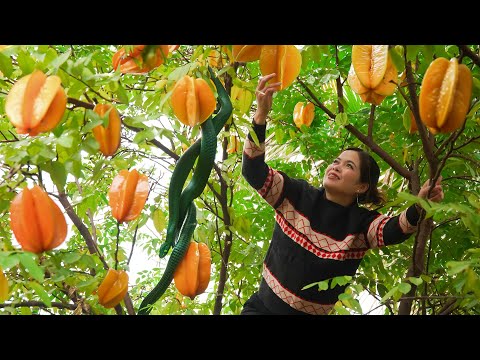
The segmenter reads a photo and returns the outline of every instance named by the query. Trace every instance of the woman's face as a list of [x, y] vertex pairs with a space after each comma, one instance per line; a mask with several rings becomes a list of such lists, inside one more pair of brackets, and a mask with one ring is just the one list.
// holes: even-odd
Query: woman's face
[[328, 192], [335, 193], [340, 193], [347, 196], [356, 197], [357, 193], [364, 193], [368, 188], [368, 184], [360, 184], [360, 158], [358, 152], [351, 150], [346, 150], [339, 155], [327, 168], [323, 180], [323, 185]]

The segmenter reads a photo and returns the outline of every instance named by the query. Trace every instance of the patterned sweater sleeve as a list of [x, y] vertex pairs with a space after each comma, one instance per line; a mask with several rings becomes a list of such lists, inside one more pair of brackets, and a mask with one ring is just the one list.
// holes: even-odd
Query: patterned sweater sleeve
[[258, 139], [259, 145], [257, 146], [249, 133], [245, 141], [243, 151], [242, 170], [242, 174], [247, 181], [262, 197], [266, 202], [276, 209], [282, 202], [285, 196], [286, 188], [289, 187], [289, 194], [295, 197], [301, 194], [295, 194], [296, 191], [301, 192], [301, 186], [294, 186], [297, 184], [290, 180], [287, 175], [268, 166], [265, 162], [265, 141], [266, 125], [258, 125], [253, 122], [253, 129]]
[[373, 248], [402, 243], [409, 238], [412, 234], [416, 232], [419, 214], [414, 204], [412, 205], [398, 215], [391, 217], [384, 215], [382, 215], [375, 211], [370, 212], [365, 229], [366, 227], [366, 236], [369, 246]]

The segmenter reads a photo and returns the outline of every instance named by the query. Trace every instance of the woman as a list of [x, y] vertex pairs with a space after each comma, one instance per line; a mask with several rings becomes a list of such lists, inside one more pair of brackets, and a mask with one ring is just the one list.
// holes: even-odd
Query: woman
[[[241, 314], [328, 314], [346, 287], [338, 286], [319, 292], [316, 286], [302, 290], [306, 285], [339, 276], [355, 274], [363, 257], [368, 249], [401, 243], [415, 233], [420, 211], [415, 204], [393, 218], [357, 205], [363, 203], [381, 204], [383, 199], [377, 188], [380, 171], [376, 161], [366, 152], [357, 148], [350, 148], [342, 152], [327, 168], [320, 188], [313, 187], [305, 181], [288, 177], [285, 173], [270, 168], [265, 162], [265, 138], [267, 113], [271, 110], [273, 93], [278, 90], [279, 83], [266, 84], [276, 74], [270, 74], [260, 79], [256, 92], [257, 108], [253, 121], [253, 127], [261, 146], [257, 146], [249, 134], [244, 145], [242, 172], [246, 180], [275, 210], [276, 221], [272, 239], [263, 264], [262, 280], [259, 289], [245, 303]], [[430, 194], [428, 200], [438, 202], [444, 197], [440, 177]], [[430, 187], [427, 181], [419, 191], [418, 197], [426, 198]]]

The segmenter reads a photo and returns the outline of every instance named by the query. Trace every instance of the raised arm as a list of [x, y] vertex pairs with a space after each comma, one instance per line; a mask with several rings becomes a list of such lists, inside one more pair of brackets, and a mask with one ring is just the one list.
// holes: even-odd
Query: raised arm
[[[398, 244], [409, 238], [417, 229], [417, 225], [420, 215], [421, 207], [416, 205], [412, 205], [398, 215], [393, 217], [382, 215], [376, 216], [374, 220], [369, 224], [367, 235], [368, 241], [371, 247], [380, 247], [386, 245]], [[440, 176], [432, 189], [428, 198], [429, 201], [438, 202], [443, 201], [444, 195], [441, 183], [442, 177]], [[427, 180], [422, 186], [417, 196], [426, 200], [430, 187], [430, 180]]]

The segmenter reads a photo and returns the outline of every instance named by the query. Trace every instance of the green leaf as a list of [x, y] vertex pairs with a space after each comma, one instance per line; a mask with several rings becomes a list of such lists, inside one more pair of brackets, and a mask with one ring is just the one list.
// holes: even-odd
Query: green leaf
[[423, 53], [425, 57], [425, 62], [429, 63], [433, 60], [433, 56], [435, 49], [436, 48], [432, 45], [423, 45]]
[[32, 315], [32, 310], [30, 308], [26, 307], [21, 307], [20, 310], [20, 315]]
[[[82, 74], [81, 76], [84, 81], [88, 81], [92, 79], [94, 76], [94, 75], [90, 69], [86, 67], [85, 66], [82, 70]], [[91, 83], [90, 81], [89, 83]]]
[[51, 276], [50, 281], [51, 281], [55, 283], [60, 282], [66, 279], [71, 275], [70, 272], [64, 269], [59, 269]]
[[0, 70], [4, 75], [6, 77], [10, 77], [13, 71], [12, 61], [10, 57], [7, 56], [0, 52]]
[[406, 46], [407, 56], [407, 60], [414, 61], [415, 61], [417, 54], [421, 47], [421, 45], [408, 45]]
[[101, 159], [95, 162], [95, 165], [92, 171], [91, 179], [92, 183], [98, 179], [98, 177], [102, 175], [103, 171], [103, 167], [105, 163], [105, 158], [102, 157]]
[[399, 291], [403, 294], [407, 294], [411, 289], [411, 284], [401, 282], [398, 287]]
[[49, 307], [51, 307], [51, 300], [48, 294], [45, 290], [43, 286], [41, 284], [31, 281], [29, 283], [29, 287], [35, 291], [35, 292], [46, 306]]
[[334, 307], [334, 310], [340, 315], [351, 315], [349, 311], [342, 306], [336, 304]]
[[427, 283], [430, 283], [432, 279], [430, 276], [422, 274], [421, 276], [420, 274], [420, 278]]
[[[473, 91], [472, 89], [473, 94], [478, 96], [479, 93], [480, 95], [480, 81], [477, 77], [473, 76], [472, 78], [473, 82]], [[469, 114], [470, 116], [470, 113]]]
[[156, 209], [152, 214], [152, 218], [154, 225], [155, 228], [160, 235], [165, 228], [166, 226], [166, 220], [165, 215], [163, 211], [159, 209]]
[[412, 283], [417, 286], [421, 285], [423, 282], [424, 281], [420, 278], [416, 277], [408, 277], [407, 280], [408, 280]]
[[[43, 52], [45, 53], [45, 57], [43, 61], [43, 67], [48, 68], [50, 63], [55, 60], [58, 56], [58, 55], [57, 51], [53, 48], [48, 46], [46, 46]], [[39, 47], [39, 51], [43, 51], [40, 49]]]
[[350, 294], [343, 293], [338, 296], [338, 298], [346, 307], [351, 309], [357, 312], [357, 313], [362, 314], [363, 312], [359, 302], [355, 299], [354, 300], [353, 296]]
[[91, 285], [95, 284], [99, 281], [94, 277], [91, 278], [86, 280], [80, 281], [75, 285], [80, 289], [82, 289], [90, 286]]
[[[301, 290], [305, 290], [313, 287], [321, 283], [312, 283], [310, 284], [309, 284], [303, 287]], [[328, 285], [327, 283], [327, 287], [328, 289]]]
[[335, 122], [340, 126], [344, 126], [348, 124], [348, 117], [346, 113], [339, 113], [336, 115]]
[[137, 144], [144, 142], [144, 141], [149, 140], [155, 138], [155, 134], [154, 129], [150, 128], [148, 128], [146, 129], [141, 131], [136, 133], [136, 134], [134, 137], [133, 142]]
[[381, 298], [380, 302], [383, 303], [388, 299], [394, 295], [398, 290], [398, 286], [396, 286], [391, 289]]
[[472, 265], [470, 261], [450, 261], [446, 264], [448, 269], [447, 272], [450, 275], [454, 275], [467, 269]]
[[277, 142], [277, 143], [281, 144], [284, 138], [284, 136], [285, 134], [283, 129], [279, 127], [276, 127], [275, 130], [275, 138]]
[[60, 67], [62, 65], [67, 61], [71, 54], [71, 48], [68, 48], [66, 52], [57, 57], [47, 65], [51, 69], [49, 73], [56, 73]]
[[343, 293], [338, 296], [338, 298], [339, 300], [343, 302], [343, 301], [348, 300], [353, 298], [351, 294]]
[[389, 53], [392, 61], [398, 72], [402, 72], [405, 68], [405, 63], [403, 57], [399, 52], [396, 47], [394, 47], [389, 50]]
[[18, 253], [18, 257], [20, 261], [20, 262], [33, 278], [39, 282], [43, 282], [44, 280], [44, 271], [36, 262], [37, 256], [32, 253], [28, 252], [24, 252], [22, 253]]
[[[468, 113], [467, 116], [467, 117], [471, 117], [472, 116], [477, 112], [480, 107], [480, 102], [477, 102]], [[473, 81], [475, 85], [475, 79], [477, 82], [480, 90], [480, 81], [474, 77], [473, 76]]]
[[52, 180], [57, 187], [58, 189], [63, 190], [65, 186], [67, 178], [67, 173], [64, 165], [61, 163], [57, 161], [52, 161], [51, 163], [47, 163], [43, 166], [46, 171], [48, 171]]
[[340, 72], [336, 69], [327, 69], [321, 77], [320, 76], [319, 82], [323, 84], [325, 83], [325, 84], [331, 81], [336, 79], [340, 76]]
[[330, 287], [332, 288], [336, 286], [338, 284], [339, 286], [343, 286], [347, 284], [352, 280], [352, 276], [346, 275], [345, 276], [341, 276], [335, 277], [332, 279], [332, 283]]
[[78, 178], [83, 178], [82, 167], [82, 162], [76, 159], [70, 159], [72, 160], [67, 160], [65, 163], [65, 168], [67, 172]]
[[71, 148], [73, 144], [73, 137], [69, 135], [63, 135], [57, 139], [57, 143], [66, 148]]
[[81, 149], [86, 151], [90, 154], [93, 155], [97, 153], [100, 147], [98, 142], [97, 141], [94, 137], [88, 137], [82, 141], [81, 145]]
[[120, 102], [124, 104], [128, 104], [129, 103], [129, 99], [128, 94], [120, 82], [119, 85], [115, 93], [117, 96]]
[[17, 253], [0, 252], [0, 265], [3, 269], [7, 269], [16, 266], [19, 262], [19, 260], [18, 253]]
[[94, 127], [101, 125], [103, 126], [103, 120], [96, 114], [97, 118], [95, 119], [91, 119], [83, 128], [83, 132], [86, 133], [91, 132]]
[[[311, 52], [312, 57], [313, 61], [318, 62], [319, 62], [322, 60], [322, 56], [324, 53], [328, 53], [328, 46], [324, 45], [313, 45], [310, 52]], [[326, 46], [326, 50], [325, 48]]]
[[83, 268], [93, 268], [96, 266], [95, 261], [92, 256], [93, 255], [87, 254], [83, 254], [80, 259], [78, 263], [78, 265], [82, 265]]
[[63, 254], [62, 259], [66, 264], [72, 264], [79, 260], [81, 257], [83, 255], [77, 252], [69, 252], [71, 253], [67, 253]]
[[304, 49], [304, 51], [301, 51], [301, 68], [302, 70], [306, 70], [308, 67], [308, 63], [311, 57], [310, 51], [307, 50], [309, 49]]
[[33, 72], [35, 68], [35, 61], [26, 53], [22, 51], [18, 54], [17, 58], [17, 62], [24, 75], [25, 75], [29, 74]]
[[[180, 79], [185, 75], [187, 75], [190, 71], [192, 69], [197, 66], [195, 63], [189, 63], [185, 65], [178, 67], [169, 74], [167, 79], [170, 80], [174, 81], [178, 81]], [[197, 46], [197, 50], [199, 49]]]
[[320, 281], [322, 282], [318, 282], [318, 291], [322, 291], [327, 290], [329, 286], [329, 282], [327, 281]]

